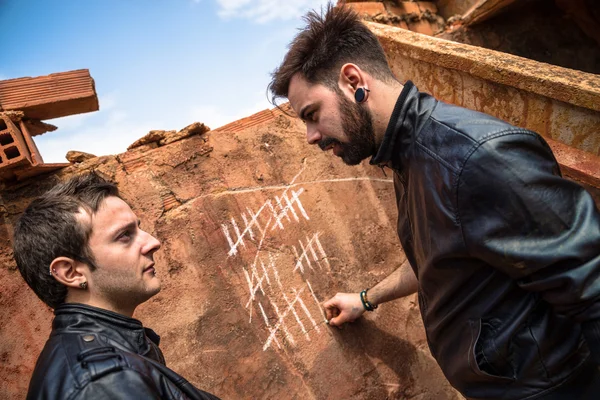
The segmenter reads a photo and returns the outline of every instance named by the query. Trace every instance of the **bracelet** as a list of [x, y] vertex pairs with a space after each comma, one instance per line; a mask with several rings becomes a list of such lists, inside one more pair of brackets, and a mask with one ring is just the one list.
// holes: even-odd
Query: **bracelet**
[[379, 306], [373, 304], [369, 302], [367, 296], [367, 291], [370, 289], [368, 288], [360, 292], [360, 296], [362, 304], [366, 311], [373, 311]]

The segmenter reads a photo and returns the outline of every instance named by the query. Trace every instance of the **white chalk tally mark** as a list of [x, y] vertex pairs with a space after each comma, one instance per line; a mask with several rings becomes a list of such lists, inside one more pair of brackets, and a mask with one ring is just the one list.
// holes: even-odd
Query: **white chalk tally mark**
[[[230, 225], [226, 224], [221, 225], [223, 233], [226, 238], [230, 248], [228, 256], [234, 256], [238, 254], [238, 247], [245, 248], [244, 236], [248, 236], [253, 241], [255, 237], [253, 227], [262, 234], [266, 230], [260, 225], [259, 217], [266, 218], [274, 220], [270, 230], [280, 229], [284, 230], [284, 218], [291, 223], [290, 212], [296, 224], [301, 221], [300, 216], [306, 220], [310, 219], [300, 200], [299, 196], [305, 191], [302, 187], [298, 191], [292, 190], [291, 200], [287, 194], [288, 189], [285, 190], [280, 197], [275, 196], [275, 205], [273, 200], [269, 199], [254, 213], [248, 206], [246, 211], [248, 215], [242, 211], [241, 218], [245, 226], [241, 230], [236, 221], [232, 216]], [[230, 227], [231, 225], [234, 236], [230, 233]], [[265, 209], [271, 213], [264, 213]], [[293, 207], [296, 206], [298, 213]]]
[[302, 252], [299, 254], [295, 246], [291, 245], [297, 261], [293, 271], [299, 270], [304, 275], [304, 268], [306, 267], [314, 271], [313, 264], [314, 262], [321, 271], [323, 268], [321, 262], [323, 260], [329, 269], [330, 265], [326, 254], [319, 240], [319, 232], [316, 232], [310, 240], [307, 236], [305, 245], [301, 239], [298, 241]]
[[[249, 312], [249, 323], [252, 323], [253, 310], [256, 306], [269, 333], [262, 350], [266, 350], [274, 343], [280, 350], [284, 344], [295, 346], [297, 342], [296, 334], [310, 341], [310, 331], [322, 332], [305, 301], [313, 301], [325, 322], [321, 306], [308, 280], [304, 279], [300, 287], [283, 288], [276, 260], [270, 252], [267, 260], [263, 251], [263, 243], [267, 237], [285, 229], [285, 225], [311, 220], [300, 199], [300, 195], [305, 191], [302, 187], [290, 191], [296, 180], [304, 170], [304, 165], [301, 170], [279, 195], [265, 201], [255, 213], [248, 206], [237, 220], [232, 217], [229, 223], [220, 225], [229, 246], [228, 257], [237, 257], [242, 249], [249, 250], [243, 238], [249, 239], [252, 244], [258, 241], [252, 264], [242, 268], [249, 294], [245, 306]], [[309, 237], [298, 240], [300, 252], [292, 245], [296, 261], [292, 272], [298, 271], [303, 276], [306, 270], [323, 269], [323, 262], [329, 269], [329, 261], [321, 243], [318, 232]]]

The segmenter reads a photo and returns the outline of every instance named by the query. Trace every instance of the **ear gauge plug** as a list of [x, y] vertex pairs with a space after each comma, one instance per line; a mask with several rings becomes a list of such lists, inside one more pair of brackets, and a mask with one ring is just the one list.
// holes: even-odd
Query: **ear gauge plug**
[[357, 103], [362, 103], [366, 101], [368, 97], [370, 90], [366, 88], [365, 88], [360, 87], [356, 89], [354, 96]]

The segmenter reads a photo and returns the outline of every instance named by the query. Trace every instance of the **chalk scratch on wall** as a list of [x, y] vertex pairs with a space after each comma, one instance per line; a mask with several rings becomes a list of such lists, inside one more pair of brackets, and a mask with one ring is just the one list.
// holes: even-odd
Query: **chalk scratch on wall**
[[[229, 223], [220, 225], [229, 246], [227, 257], [239, 257], [242, 250], [247, 251], [256, 244], [253, 262], [242, 268], [248, 291], [248, 298], [245, 305], [249, 312], [249, 323], [252, 323], [253, 311], [256, 307], [268, 332], [268, 336], [263, 345], [263, 350], [267, 350], [274, 342], [279, 349], [284, 345], [296, 346], [298, 335], [310, 342], [312, 331], [322, 332], [311, 311], [316, 306], [324, 321], [323, 311], [310, 283], [307, 279], [303, 279], [299, 285], [284, 286], [281, 279], [280, 270], [286, 267], [277, 257], [263, 249], [264, 240], [281, 238], [286, 225], [298, 223], [311, 220], [299, 197], [304, 193], [304, 188], [291, 189], [294, 183], [304, 170], [304, 166], [281, 192], [264, 201], [255, 213], [249, 206], [237, 218], [231, 217]], [[289, 266], [292, 275], [298, 271], [304, 277], [306, 269], [322, 271], [325, 264], [329, 270], [329, 262], [317, 232], [310, 237], [306, 235], [298, 240], [300, 252], [292, 244], [295, 260]], [[311, 304], [309, 308], [307, 301]]]
[[[243, 211], [240, 216], [244, 224], [243, 231], [239, 228], [235, 218], [231, 217], [231, 226], [235, 235], [235, 241], [231, 234], [228, 224], [222, 224], [221, 226], [230, 248], [228, 256], [234, 256], [238, 254], [238, 247], [245, 247], [244, 236], [247, 235], [254, 241], [254, 235], [253, 226], [262, 233], [268, 229], [261, 226], [259, 219], [265, 209], [271, 212], [267, 217], [263, 216], [262, 218], [274, 219], [271, 231], [277, 228], [284, 230], [283, 218], [290, 222], [292, 221], [289, 216], [290, 212], [296, 223], [300, 222], [299, 213], [306, 221], [310, 219], [300, 200], [300, 196], [304, 191], [303, 187], [296, 191], [291, 189], [291, 200], [287, 193], [295, 181], [304, 169], [304, 165], [300, 172], [295, 176], [290, 184], [285, 189], [280, 196], [276, 196], [272, 199], [267, 199], [255, 214], [249, 207], [246, 207], [247, 216]], [[293, 207], [296, 206], [298, 212]]]
[[[325, 252], [319, 240], [319, 231], [310, 238], [306, 237], [306, 245], [303, 244], [302, 240], [298, 240], [302, 253], [299, 254], [295, 246], [291, 245], [297, 261], [293, 271], [295, 271], [299, 269], [301, 273], [304, 273], [304, 268], [305, 266], [313, 270], [313, 262], [318, 266], [321, 271], [323, 268], [320, 261], [323, 260], [329, 269], [330, 265]], [[315, 250], [315, 244], [319, 253], [319, 257]], [[312, 263], [310, 257], [311, 255], [313, 261]]]

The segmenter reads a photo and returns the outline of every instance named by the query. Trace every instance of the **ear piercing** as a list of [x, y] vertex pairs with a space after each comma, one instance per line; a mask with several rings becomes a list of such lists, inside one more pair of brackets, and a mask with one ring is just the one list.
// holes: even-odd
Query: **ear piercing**
[[87, 285], [87, 281], [85, 281], [79, 284], [80, 288], [84, 290], [87, 289], [88, 283]]
[[354, 96], [357, 103], [362, 103], [366, 101], [368, 97], [370, 90], [366, 88], [365, 88], [360, 87], [356, 89]]

